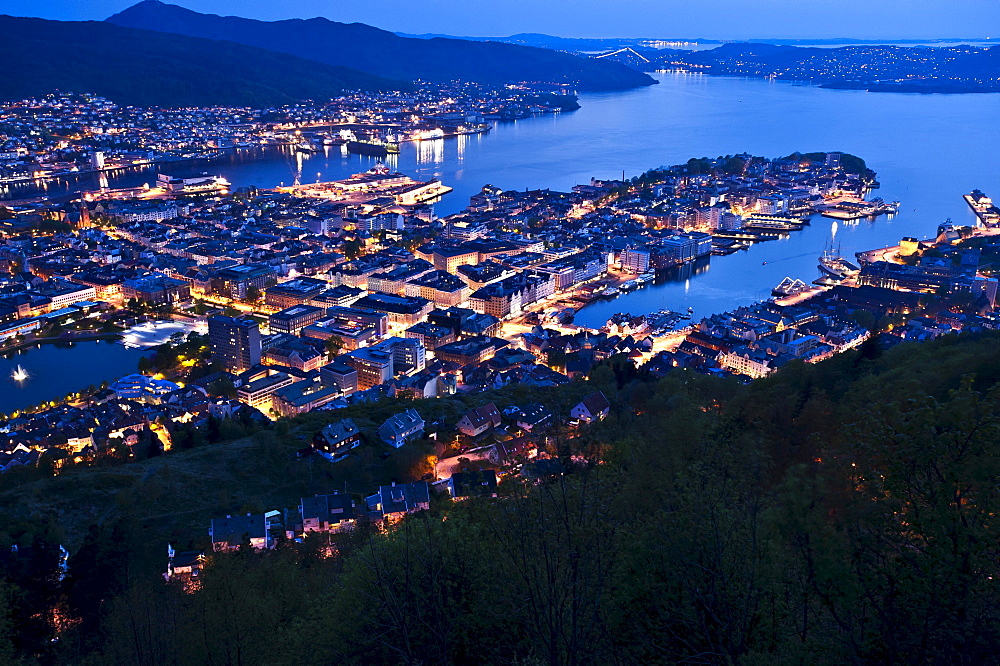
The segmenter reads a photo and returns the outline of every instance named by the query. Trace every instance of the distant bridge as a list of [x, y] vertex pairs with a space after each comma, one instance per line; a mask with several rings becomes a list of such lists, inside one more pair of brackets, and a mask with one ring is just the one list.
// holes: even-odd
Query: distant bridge
[[620, 49], [593, 57], [596, 59], [607, 58], [613, 56], [621, 55], [632, 56], [640, 60], [645, 63], [649, 63], [651, 61], [630, 47], [625, 47]]

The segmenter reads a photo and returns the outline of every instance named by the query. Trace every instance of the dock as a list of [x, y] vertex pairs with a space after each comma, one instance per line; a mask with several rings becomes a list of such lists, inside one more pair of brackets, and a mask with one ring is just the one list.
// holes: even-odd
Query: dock
[[964, 199], [978, 219], [980, 224], [985, 227], [993, 227], [1000, 226], [1000, 208], [994, 205], [991, 198], [987, 196], [980, 190], [974, 190], [972, 193], [963, 195]]

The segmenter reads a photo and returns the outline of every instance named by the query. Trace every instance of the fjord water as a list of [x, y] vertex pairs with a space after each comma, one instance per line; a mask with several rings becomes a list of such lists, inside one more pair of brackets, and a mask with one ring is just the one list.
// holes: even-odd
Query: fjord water
[[[802, 232], [679, 271], [664, 282], [612, 300], [593, 303], [578, 314], [576, 322], [597, 328], [614, 312], [646, 313], [664, 308], [681, 310], [693, 307], [696, 318], [762, 299], [786, 275], [810, 281], [818, 277], [817, 258], [831, 239], [840, 244], [844, 257], [860, 250], [894, 244], [903, 236], [929, 237], [947, 217], [966, 225], [974, 220], [961, 195], [977, 187], [1000, 198], [1000, 140], [995, 119], [1000, 117], [1000, 94], [921, 95], [823, 89], [786, 82], [670, 73], [657, 75], [658, 85], [622, 93], [583, 94], [579, 111], [498, 124], [486, 135], [404, 144], [391, 166], [420, 178], [438, 177], [455, 189], [435, 207], [440, 215], [456, 212], [486, 183], [507, 189], [546, 188], [566, 190], [593, 177], [618, 178], [697, 157], [747, 152], [776, 158], [793, 152], [842, 151], [859, 155], [876, 171], [882, 187], [872, 195], [903, 202], [898, 216], [850, 225], [818, 217]], [[375, 160], [345, 153], [336, 148], [307, 157], [288, 150], [240, 151], [212, 164], [163, 167], [181, 176], [206, 170], [226, 175], [235, 186], [270, 186], [341, 178], [369, 167]], [[109, 185], [135, 185], [156, 178], [148, 171], [112, 178]], [[68, 185], [50, 184], [50, 192]], [[26, 196], [22, 189], [7, 196]]]

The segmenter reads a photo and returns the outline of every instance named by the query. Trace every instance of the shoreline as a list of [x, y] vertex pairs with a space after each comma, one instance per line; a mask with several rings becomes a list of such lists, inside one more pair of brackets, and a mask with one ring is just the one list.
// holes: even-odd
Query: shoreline
[[123, 335], [120, 333], [102, 333], [98, 334], [89, 334], [67, 338], [61, 337], [51, 337], [26, 340], [12, 347], [0, 349], [0, 356], [6, 356], [6, 354], [45, 344], [52, 344], [95, 341], [109, 341], [122, 339]]

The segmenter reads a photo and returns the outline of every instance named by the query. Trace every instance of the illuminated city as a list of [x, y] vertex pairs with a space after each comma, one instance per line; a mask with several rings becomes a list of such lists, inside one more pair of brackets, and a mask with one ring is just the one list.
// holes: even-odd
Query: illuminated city
[[[110, 17], [50, 11], [42, 18], [0, 15], [12, 38], [0, 102], [0, 662], [16, 664], [312, 664], [909, 663], [990, 663], [1000, 645], [996, 582], [1000, 420], [1000, 216], [995, 119], [1000, 110], [1000, 48], [987, 37], [959, 40], [900, 27], [898, 40], [832, 34], [807, 7], [773, 17], [774, 39], [714, 8], [676, 8], [676, 29], [649, 3], [649, 31], [607, 32], [625, 20], [603, 8], [578, 8], [563, 37], [524, 30], [499, 38], [415, 32], [427, 14], [454, 21], [441, 7], [354, 22], [268, 14], [276, 9], [206, 0], [177, 4], [107, 0]], [[896, 25], [880, 7], [870, 18], [888, 36]], [[971, 22], [965, 35], [997, 27]]]

